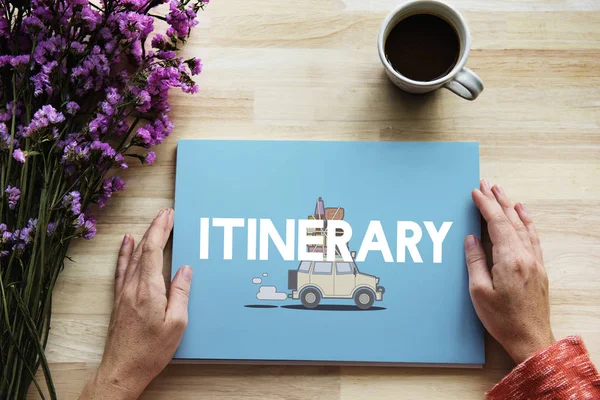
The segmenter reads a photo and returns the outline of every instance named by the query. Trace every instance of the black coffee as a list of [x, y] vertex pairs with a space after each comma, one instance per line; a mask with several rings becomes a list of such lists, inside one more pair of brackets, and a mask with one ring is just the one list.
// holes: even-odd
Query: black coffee
[[460, 51], [460, 41], [457, 33], [452, 25], [442, 18], [428, 14], [417, 14], [400, 21], [391, 31], [385, 43], [385, 50], [386, 56], [391, 65], [399, 74], [416, 81], [432, 81], [445, 75], [456, 65]]

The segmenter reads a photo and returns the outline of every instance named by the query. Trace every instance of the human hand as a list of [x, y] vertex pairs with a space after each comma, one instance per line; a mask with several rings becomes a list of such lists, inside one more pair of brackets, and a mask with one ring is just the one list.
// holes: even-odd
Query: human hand
[[160, 210], [134, 252], [134, 238], [130, 235], [125, 236], [119, 253], [115, 275], [114, 304], [102, 361], [98, 370], [85, 387], [80, 399], [136, 399], [155, 376], [157, 376], [172, 358], [180, 342], [187, 323], [187, 308], [192, 274], [192, 270], [188, 265], [179, 269], [171, 285], [168, 298], [162, 273], [163, 261], [163, 251], [173, 227], [173, 209]]
[[555, 342], [550, 323], [550, 314], [547, 273], [543, 264], [541, 245], [533, 222], [526, 212], [522, 203], [513, 204], [500, 186], [492, 186], [483, 179], [479, 188], [472, 191], [472, 199], [487, 222], [489, 234], [493, 245], [492, 252], [493, 265], [490, 271], [482, 244], [475, 236], [470, 235], [465, 238], [465, 248], [469, 277], [470, 294], [477, 314], [488, 332], [502, 345], [517, 364], [522, 362], [533, 354]]

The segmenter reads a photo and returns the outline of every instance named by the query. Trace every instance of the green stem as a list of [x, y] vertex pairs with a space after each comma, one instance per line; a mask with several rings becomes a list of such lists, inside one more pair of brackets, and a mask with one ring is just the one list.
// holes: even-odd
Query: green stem
[[42, 367], [47, 386], [50, 392], [50, 396], [53, 400], [57, 398], [55, 389], [50, 372], [49, 368], [39, 337], [34, 323], [25, 304], [19, 295], [17, 290], [13, 287], [13, 292], [16, 298], [18, 307], [22, 314], [25, 327], [27, 328], [27, 332], [29, 333], [31, 342], [35, 345], [42, 362]]
[[[11, 127], [11, 134], [10, 139], [9, 150], [7, 158], [7, 164], [8, 164], [7, 168], [6, 179], [10, 181], [12, 163], [10, 159], [12, 156], [14, 149], [14, 139], [16, 128], [16, 100], [17, 96], [16, 89], [16, 72], [13, 72], [13, 77], [12, 81], [13, 85], [13, 105]], [[3, 181], [1, 190], [4, 191], [8, 183]]]

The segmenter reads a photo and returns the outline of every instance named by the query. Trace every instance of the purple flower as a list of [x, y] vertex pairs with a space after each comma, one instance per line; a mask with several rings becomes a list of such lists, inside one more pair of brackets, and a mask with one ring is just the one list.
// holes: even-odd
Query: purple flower
[[122, 0], [121, 3], [122, 4], [126, 6], [128, 6], [134, 10], [138, 10], [142, 7], [147, 4], [147, 1], [145, 0]]
[[77, 191], [72, 191], [63, 197], [62, 206], [68, 208], [72, 214], [78, 216], [81, 212], [81, 194]]
[[71, 139], [64, 147], [63, 151], [62, 162], [71, 165], [79, 165], [89, 159], [89, 155], [90, 151], [89, 146], [85, 145], [80, 145], [76, 139]]
[[123, 169], [127, 169], [128, 168], [128, 164], [124, 161], [124, 156], [120, 153], [115, 156], [115, 161], [118, 165], [119, 163], [119, 168]]
[[81, 19], [86, 22], [88, 29], [92, 30], [92, 31], [96, 29], [96, 26], [102, 22], [102, 15], [98, 11], [94, 10], [90, 7], [85, 6], [81, 11]]
[[116, 135], [120, 137], [127, 132], [128, 132], [130, 127], [126, 120], [119, 120], [116, 126], [113, 131]]
[[0, 121], [5, 122], [12, 120], [13, 116], [13, 111], [17, 117], [22, 116], [24, 106], [22, 101], [14, 102], [16, 101], [11, 101], [6, 104], [6, 112], [0, 112]]
[[116, 104], [120, 101], [121, 97], [119, 93], [118, 92], [117, 88], [113, 87], [111, 87], [107, 89], [106, 94], [106, 99], [111, 105], [115, 105]]
[[137, 40], [132, 43], [131, 48], [130, 54], [131, 54], [134, 60], [136, 65], [140, 65], [142, 61], [143, 50], [142, 48], [141, 41]]
[[56, 231], [57, 223], [55, 222], [50, 222], [48, 225], [47, 230], [47, 234], [50, 236], [54, 235], [54, 234]]
[[76, 102], [72, 101], [71, 101], [66, 104], [66, 109], [68, 114], [73, 115], [77, 113], [78, 110], [79, 112], [80, 107]]
[[117, 56], [120, 54], [120, 50], [118, 48], [118, 44], [115, 40], [111, 40], [104, 44], [104, 49], [107, 54], [112, 54], [113, 56]]
[[23, 228], [20, 232], [20, 240], [24, 242], [26, 244], [28, 244], [30, 240], [30, 229], [26, 227], [27, 228]]
[[185, 61], [189, 68], [193, 76], [201, 73], [202, 71], [202, 64], [200, 59], [196, 58], [192, 58]]
[[44, 24], [37, 16], [33, 15], [34, 16], [29, 16], [23, 19], [23, 27], [30, 37], [35, 38], [37, 33], [47, 30]]
[[40, 115], [45, 115], [50, 123], [53, 124], [59, 123], [64, 121], [64, 115], [56, 110], [55, 108], [50, 105], [44, 105], [43, 107], [34, 114], [34, 118], [37, 118], [39, 114]]
[[10, 135], [8, 134], [6, 125], [4, 122], [0, 122], [0, 149], [6, 149], [10, 147]]
[[[124, 189], [124, 180], [110, 176], [110, 167], [129, 168], [124, 155], [131, 145], [147, 148], [144, 152], [131, 154], [148, 164], [156, 163], [156, 154], [150, 148], [163, 142], [173, 130], [173, 124], [169, 118], [169, 92], [173, 87], [192, 94], [199, 89], [191, 78], [202, 71], [201, 59], [191, 58], [186, 60], [178, 55], [182, 43], [196, 24], [196, 15], [206, 0], [120, 0], [92, 4], [86, 0], [31, 0], [27, 2], [0, 2], [0, 41], [4, 52], [0, 52], [0, 75], [14, 78], [20, 83], [14, 96], [6, 85], [14, 82], [3, 78], [0, 90], [10, 94], [0, 106], [0, 151], [15, 168], [0, 190], [6, 201], [7, 220], [0, 224], [0, 257], [19, 257], [30, 266], [31, 246], [37, 231], [54, 237], [52, 245], [67, 246], [56, 241], [71, 234], [90, 240], [96, 233], [96, 220], [83, 207], [102, 207], [114, 193]], [[52, 195], [42, 207], [49, 207], [50, 219], [29, 220], [22, 214], [17, 223], [15, 212], [32, 201], [36, 204], [43, 189], [49, 189]], [[21, 200], [19, 177], [23, 168], [35, 175], [44, 174], [44, 159], [54, 166], [44, 185], [33, 183]], [[156, 7], [169, 3], [165, 17], [167, 26], [161, 22], [159, 32], [154, 32], [155, 20], [162, 19]], [[58, 200], [52, 198], [58, 188], [47, 185], [70, 188], [58, 193]]]
[[181, 86], [181, 88], [184, 93], [193, 94], [197, 93], [198, 91], [198, 86], [192, 83], [191, 84], [187, 83], [182, 83]]
[[89, 240], [93, 239], [93, 238], [96, 234], [97, 230], [93, 221], [91, 220], [87, 220], [84, 225], [83, 228], [82, 235], [84, 239]]
[[20, 55], [13, 57], [10, 61], [11, 66], [15, 69], [18, 69], [25, 66], [29, 63], [30, 59], [30, 55], [28, 54], [23, 54], [25, 55]]
[[167, 39], [161, 34], [156, 34], [152, 39], [151, 43], [152, 47], [153, 47], [160, 50], [164, 50], [167, 46]]
[[114, 149], [108, 143], [95, 140], [91, 145], [90, 148], [93, 151], [98, 151], [101, 157], [106, 158], [110, 158], [114, 157], [116, 153]]
[[136, 99], [136, 110], [140, 112], [144, 113], [150, 110], [151, 106], [151, 98], [149, 93], [145, 90], [142, 90], [137, 94]]
[[102, 189], [102, 194], [98, 197], [97, 203], [100, 208], [103, 208], [108, 200], [112, 195], [115, 192], [123, 190], [125, 187], [125, 182], [120, 178], [115, 176], [107, 179], [103, 182]]
[[134, 138], [134, 144], [149, 148], [155, 145], [162, 143], [165, 138], [170, 134], [173, 128], [173, 123], [168, 118], [166, 114], [162, 114], [154, 120], [152, 124], [147, 124], [143, 127], [139, 128], [135, 137]]
[[31, 229], [27, 227], [20, 230], [20, 234], [19, 238], [22, 243], [26, 245], [30, 243], [32, 241], [34, 234], [34, 230]]
[[171, 87], [176, 87], [179, 85], [180, 75], [180, 71], [175, 67], [170, 67], [166, 68], [159, 65], [152, 66], [147, 82], [149, 84], [147, 89], [150, 94], [157, 95], [164, 93]]
[[125, 187], [125, 182], [120, 178], [116, 176], [105, 180], [103, 184], [104, 193], [106, 194], [123, 190]]
[[[18, 238], [22, 243], [22, 244], [26, 245], [32, 242], [35, 236], [35, 234], [37, 223], [37, 219], [32, 218], [28, 220], [28, 224], [25, 228], [21, 229]], [[16, 230], [15, 233], [17, 232]], [[14, 233], [13, 236], [14, 238]]]
[[113, 105], [106, 101], [104, 101], [100, 103], [100, 108], [101, 106], [102, 112], [108, 117], [112, 117], [115, 112]]
[[76, 219], [74, 222], [74, 225], [78, 228], [82, 227], [84, 225], [85, 221], [85, 217], [83, 213], [81, 213]]
[[7, 242], [12, 236], [13, 235], [9, 232], [7, 232], [7, 228], [6, 224], [2, 223], [0, 223], [0, 244], [3, 244]]
[[158, 58], [166, 60], [174, 59], [176, 57], [176, 53], [174, 51], [170, 50], [162, 50], [157, 53]]
[[102, 51], [101, 47], [96, 45], [88, 55], [88, 56], [79, 61], [79, 64], [71, 70], [70, 79], [77, 89], [75, 90], [77, 94], [82, 95], [93, 90], [100, 90], [104, 85], [111, 71], [110, 64], [106, 55]]
[[5, 190], [5, 193], [9, 194], [8, 195], [8, 199], [9, 209], [13, 210], [16, 206], [16, 205], [20, 198], [20, 191], [17, 187], [13, 187], [9, 185]]
[[144, 127], [138, 128], [135, 139], [137, 138], [140, 143], [147, 146], [147, 147], [151, 147], [154, 143], [153, 142], [152, 136], [149, 130], [149, 129], [153, 129], [151, 125], [147, 125]]
[[94, 224], [98, 223], [97, 222], [97, 218], [93, 215], [90, 213], [90, 209], [89, 208], [85, 210], [86, 218], [86, 220], [90, 221]]
[[0, 67], [4, 67], [10, 65], [11, 59], [12, 61], [12, 56], [8, 55], [3, 55], [1, 56], [0, 57]]
[[149, 151], [145, 159], [145, 162], [148, 164], [152, 164], [155, 162], [155, 158], [156, 158], [155, 152], [151, 151]]
[[7, 231], [3, 233], [0, 238], [0, 243], [8, 243], [12, 238], [13, 234], [11, 232]]
[[27, 155], [20, 149], [15, 149], [13, 153], [13, 158], [21, 163], [25, 163]]
[[196, 17], [196, 13], [192, 7], [186, 7], [177, 0], [171, 0], [170, 5], [170, 11], [166, 19], [170, 27], [167, 31], [167, 35], [176, 35], [180, 38], [184, 38], [188, 36], [190, 32], [190, 29], [198, 24]]
[[55, 125], [59, 124], [65, 121], [64, 115], [56, 110], [52, 105], [44, 105], [36, 111], [29, 125], [25, 128], [24, 135], [28, 137], [35, 136], [33, 135], [37, 134], [45, 128]]
[[91, 121], [89, 125], [89, 132], [92, 137], [97, 140], [100, 136], [105, 134], [107, 131], [107, 127], [109, 122], [107, 117], [103, 114], [99, 113], [94, 120]]
[[71, 41], [70, 44], [70, 49], [76, 54], [81, 54], [84, 52], [85, 48], [85, 46], [81, 43], [77, 41]]
[[162, 137], [161, 142], [168, 136], [169, 136], [174, 127], [173, 122], [169, 119], [167, 114], [164, 113], [154, 120], [153, 125], [157, 134]]
[[50, 75], [58, 65], [57, 61], [53, 61], [43, 65], [41, 70], [42, 71], [31, 77], [31, 79], [34, 84], [34, 96], [39, 96], [44, 93], [50, 95], [53, 93], [53, 89], [52, 84], [50, 80]]
[[105, 196], [100, 196], [96, 202], [99, 208], [103, 208], [105, 207], [108, 200], [109, 199]]
[[49, 59], [47, 58], [53, 59], [57, 51], [57, 42], [60, 38], [53, 40], [51, 37], [50, 39], [41, 41], [35, 46], [33, 56], [35, 63], [42, 65], [49, 63]]
[[119, 30], [125, 40], [132, 42], [137, 41], [138, 39], [147, 37], [149, 33], [153, 31], [153, 18], [147, 15], [141, 14], [134, 12], [126, 12], [124, 13], [120, 13], [116, 15]]
[[24, 243], [20, 243], [18, 242], [18, 238], [13, 239], [16, 243], [17, 244], [13, 245], [12, 249], [17, 255], [21, 255], [24, 251], [26, 246]]

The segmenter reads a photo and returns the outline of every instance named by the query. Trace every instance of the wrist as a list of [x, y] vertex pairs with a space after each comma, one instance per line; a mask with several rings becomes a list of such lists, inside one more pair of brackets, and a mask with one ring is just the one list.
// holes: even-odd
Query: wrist
[[101, 364], [97, 371], [89, 380], [79, 400], [105, 399], [118, 400], [133, 400], [139, 397], [147, 384], [131, 376], [123, 376], [115, 369]]
[[543, 349], [547, 348], [556, 342], [553, 333], [549, 332], [550, 333], [527, 339], [521, 339], [510, 345], [505, 347], [511, 357], [516, 364], [520, 364]]

